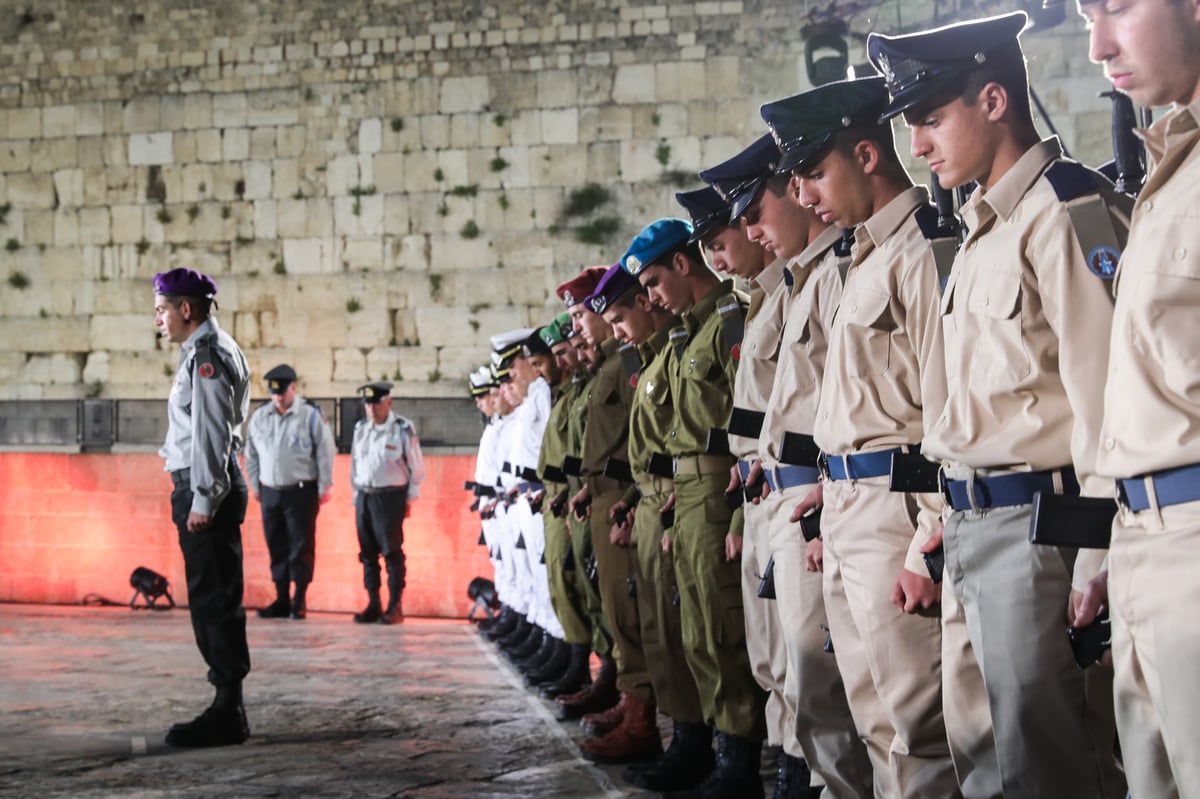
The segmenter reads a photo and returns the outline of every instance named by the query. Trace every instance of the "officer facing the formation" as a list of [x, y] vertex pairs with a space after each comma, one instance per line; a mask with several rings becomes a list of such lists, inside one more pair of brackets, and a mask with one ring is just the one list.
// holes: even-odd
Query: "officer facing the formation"
[[1112, 484], [1095, 475], [1112, 309], [1111, 278], [1097, 254], [1107, 253], [1115, 267], [1133, 203], [1100, 174], [1064, 157], [1056, 138], [1040, 140], [1032, 119], [1024, 58], [1018, 36], [1028, 18], [1021, 12], [898, 37], [871, 36], [868, 53], [886, 77], [892, 98], [886, 117], [903, 115], [912, 130], [912, 155], [925, 158], [947, 190], [973, 180], [980, 186], [961, 210], [968, 231], [945, 286], [942, 312], [948, 398], [936, 424], [926, 431], [922, 454], [941, 461], [950, 513], [944, 513], [943, 696], [946, 725], [957, 775], [966, 796], [1125, 797], [1126, 785], [1114, 761], [1111, 672], [1106, 666], [1078, 669], [1064, 627], [1073, 582], [1081, 591], [1100, 569], [1104, 551], [1030, 545], [1034, 493], [1112, 497]]
[[[332, 432], [319, 407], [297, 396], [295, 371], [286, 363], [267, 371], [265, 377], [271, 400], [253, 412], [247, 427], [245, 464], [247, 482], [252, 494], [261, 503], [264, 533], [271, 562], [271, 574], [276, 590], [276, 600], [258, 611], [260, 618], [290, 618], [300, 620], [306, 618], [306, 590], [314, 575], [316, 521], [319, 507], [330, 499], [335, 445]], [[289, 583], [294, 583], [294, 595], [289, 598]]]
[[[412, 421], [392, 413], [391, 382], [376, 382], [359, 387], [368, 416], [355, 425], [351, 454], [351, 480], [360, 553], [368, 604], [363, 611], [354, 615], [354, 622], [392, 624], [403, 621], [402, 592], [405, 586], [405, 562], [403, 550], [403, 521], [407, 517], [425, 474], [421, 449]], [[381, 555], [386, 566], [389, 597], [386, 609], [381, 607], [379, 559]]]
[[170, 503], [187, 574], [189, 609], [197, 645], [209, 668], [208, 679], [217, 688], [214, 703], [193, 721], [172, 726], [165, 741], [174, 746], [200, 747], [240, 744], [250, 735], [242, 703], [242, 681], [251, 668], [244, 622], [241, 527], [247, 504], [246, 486], [234, 455], [241, 445], [241, 427], [249, 412], [249, 370], [245, 357], [234, 340], [219, 327], [213, 315], [217, 285], [209, 276], [182, 267], [154, 276], [156, 326], [167, 340], [183, 346], [168, 404], [168, 430], [161, 454], [174, 485]]

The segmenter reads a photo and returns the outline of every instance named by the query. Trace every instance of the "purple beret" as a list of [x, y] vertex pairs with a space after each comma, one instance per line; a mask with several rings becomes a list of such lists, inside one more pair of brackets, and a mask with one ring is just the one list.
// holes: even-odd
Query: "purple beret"
[[600, 280], [592, 294], [586, 298], [585, 302], [588, 308], [597, 314], [601, 314], [614, 303], [631, 288], [639, 285], [638, 279], [623, 269], [621, 264], [617, 263], [610, 267]]
[[209, 276], [191, 269], [183, 268], [177, 268], [166, 272], [156, 274], [153, 280], [155, 294], [196, 297], [212, 297], [217, 293], [218, 289], [216, 282]]

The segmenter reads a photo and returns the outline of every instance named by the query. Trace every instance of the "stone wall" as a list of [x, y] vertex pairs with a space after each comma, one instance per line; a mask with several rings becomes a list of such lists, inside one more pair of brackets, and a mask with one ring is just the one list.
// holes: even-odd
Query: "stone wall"
[[[246, 348], [256, 375], [284, 360], [296, 366], [309, 396], [346, 395], [367, 378], [398, 380], [397, 393], [409, 396], [458, 395], [466, 372], [485, 357], [487, 335], [512, 326], [543, 323], [555, 312], [552, 287], [583, 264], [613, 262], [642, 223], [677, 211], [671, 193], [696, 186], [692, 173], [739, 150], [762, 131], [757, 105], [804, 88], [803, 7], [787, 0], [496, 2], [473, 0], [243, 0], [239, 2], [44, 0], [0, 19], [0, 398], [163, 397], [177, 353], [153, 338], [150, 276], [183, 264], [218, 276], [221, 321]], [[1027, 40], [1035, 85], [1069, 147], [1085, 162], [1107, 160], [1108, 114], [1100, 72], [1086, 62], [1082, 25], [1073, 19]], [[893, 0], [880, 6], [841, 5], [855, 33], [918, 26], [933, 19], [930, 5]], [[607, 188], [609, 200], [565, 216], [570, 193], [591, 182]], [[965, 17], [1007, 10], [1011, 5], [975, 6]], [[851, 59], [862, 62], [862, 37], [854, 37]]]

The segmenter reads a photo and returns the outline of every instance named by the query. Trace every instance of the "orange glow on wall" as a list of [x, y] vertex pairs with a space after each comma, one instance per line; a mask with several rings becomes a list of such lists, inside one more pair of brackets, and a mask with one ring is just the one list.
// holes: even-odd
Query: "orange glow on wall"
[[[63, 604], [77, 604], [92, 594], [126, 604], [133, 594], [128, 577], [137, 566], [145, 566], [167, 577], [176, 603], [187, 604], [186, 579], [168, 503], [172, 484], [156, 454], [78, 454], [0, 453], [0, 601]], [[461, 485], [473, 477], [474, 456], [426, 455], [427, 477], [405, 527], [407, 582], [403, 605], [407, 616], [463, 617], [471, 605], [465, 588], [475, 576], [493, 577], [485, 548], [478, 546], [479, 518], [467, 510], [471, 498]], [[350, 456], [339, 454], [335, 460], [333, 498], [319, 510], [315, 574], [308, 596], [310, 611], [353, 612], [365, 605], [349, 479]], [[247, 608], [266, 605], [275, 597], [258, 504], [251, 497], [242, 531]]]

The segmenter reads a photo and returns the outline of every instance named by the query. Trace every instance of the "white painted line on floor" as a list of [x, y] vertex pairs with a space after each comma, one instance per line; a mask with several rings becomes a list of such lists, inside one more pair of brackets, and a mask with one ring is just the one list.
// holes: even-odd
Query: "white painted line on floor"
[[145, 737], [139, 736], [131, 737], [131, 749], [133, 754], [138, 755], [143, 755], [147, 753], [147, 745]]
[[477, 647], [515, 689], [524, 695], [528, 704], [536, 715], [541, 718], [572, 755], [577, 764], [583, 767], [595, 780], [608, 799], [625, 799], [628, 793], [615, 787], [606, 773], [582, 757], [577, 746], [563, 728], [558, 719], [553, 716], [540, 699], [525, 686], [522, 680], [512, 668], [496, 654], [495, 650], [484, 641], [472, 624], [464, 632], [473, 639]]

